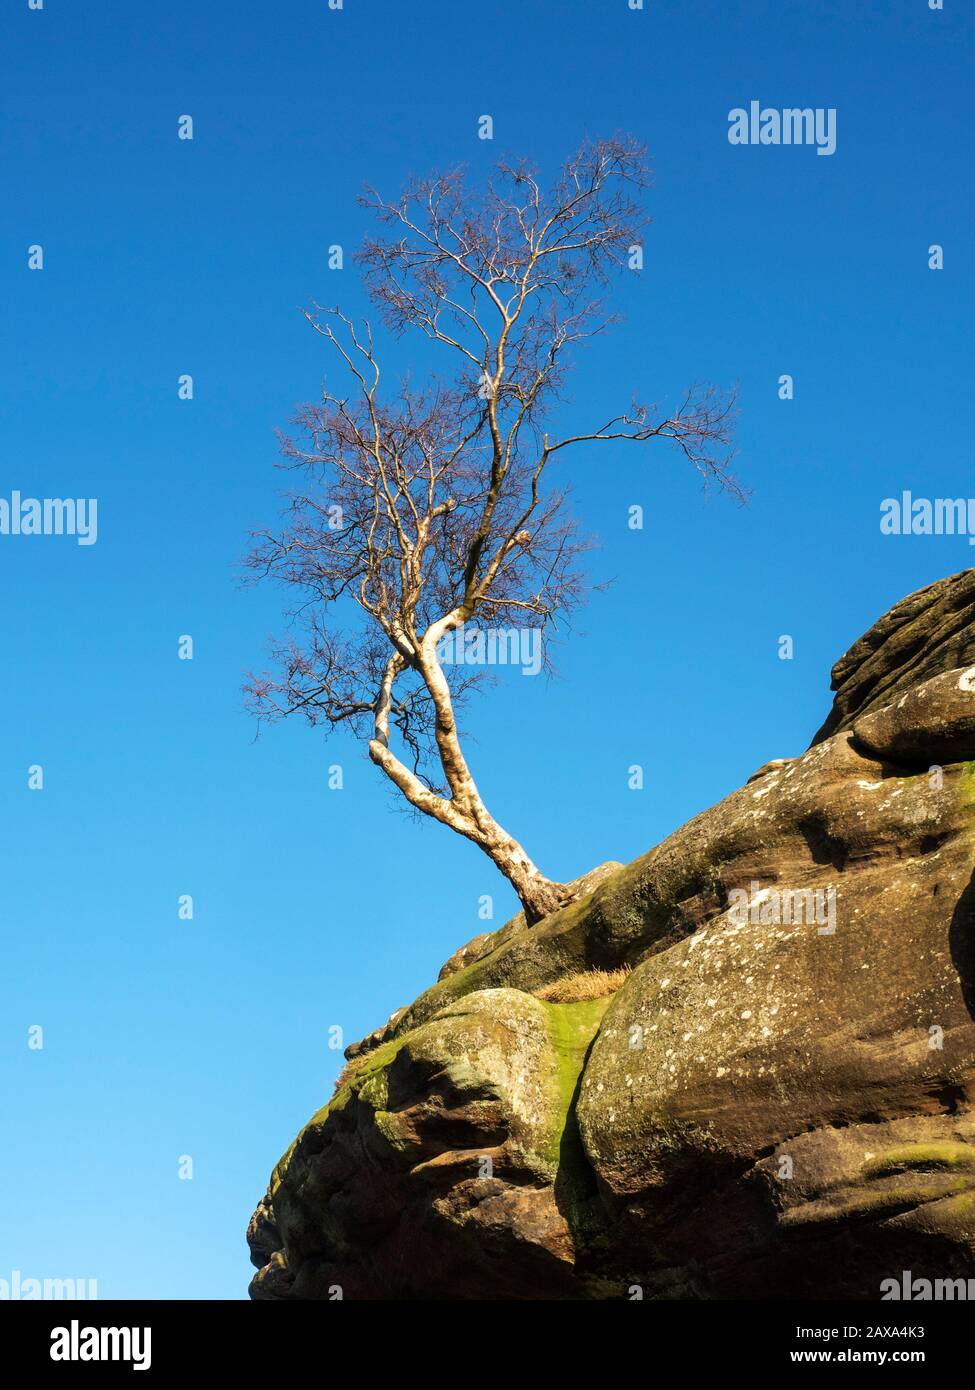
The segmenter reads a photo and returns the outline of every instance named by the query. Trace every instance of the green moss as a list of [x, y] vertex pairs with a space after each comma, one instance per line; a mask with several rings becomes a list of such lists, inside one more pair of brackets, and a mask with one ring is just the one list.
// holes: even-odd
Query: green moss
[[968, 817], [975, 814], [975, 762], [970, 761], [963, 764], [959, 784], [959, 798], [962, 809]]
[[866, 1165], [865, 1174], [869, 1177], [878, 1177], [921, 1168], [975, 1168], [975, 1148], [963, 1142], [944, 1142], [940, 1143], [913, 1144], [891, 1149], [876, 1158]]
[[858, 1186], [796, 1210], [783, 1216], [783, 1225], [808, 1225], [821, 1222], [836, 1223], [858, 1217], [880, 1219], [936, 1201], [953, 1203], [959, 1215], [968, 1210], [973, 1200], [971, 1170], [975, 1168], [975, 1148], [959, 1140], [900, 1145], [878, 1155], [863, 1167], [864, 1178], [879, 1180], [876, 1186]]
[[840, 1225], [858, 1217], [882, 1219], [921, 1207], [935, 1200], [962, 1200], [966, 1194], [967, 1180], [960, 1177], [948, 1179], [943, 1173], [938, 1184], [901, 1184], [875, 1189], [856, 1188], [822, 1201], [814, 1202], [783, 1214], [780, 1220], [783, 1227], [807, 1227], [817, 1225]]
[[943, 1222], [947, 1223], [954, 1219], [958, 1219], [967, 1222], [971, 1220], [972, 1213], [975, 1209], [975, 1194], [969, 1188], [965, 1191], [944, 1197], [939, 1201], [939, 1211]]
[[596, 1191], [595, 1177], [586, 1155], [579, 1130], [576, 1110], [581, 1076], [590, 1049], [613, 996], [607, 995], [596, 999], [569, 1003], [552, 1003], [540, 1001], [554, 1064], [550, 1080], [550, 1122], [544, 1146], [544, 1159], [553, 1171], [555, 1202], [568, 1224], [577, 1247], [589, 1244], [600, 1237], [604, 1218]]
[[383, 1085], [382, 1099], [385, 1103], [385, 1071], [403, 1045], [405, 1038], [397, 1038], [381, 1045], [366, 1055], [365, 1059], [344, 1084], [339, 1087], [328, 1103], [313, 1116], [306, 1128], [324, 1123], [328, 1115], [342, 1110], [354, 1096], [358, 1096], [366, 1087], [371, 1088], [367, 1097], [372, 1104], [375, 1083], [381, 1079]]
[[550, 1042], [555, 1059], [553, 1110], [554, 1126], [544, 1155], [557, 1167], [563, 1138], [575, 1097], [586, 1056], [612, 997], [607, 995], [598, 999], [564, 1004], [542, 1002]]
[[329, 1101], [317, 1111], [299, 1133], [272, 1172], [270, 1184], [272, 1200], [286, 1172], [295, 1150], [302, 1139], [310, 1130], [321, 1127], [331, 1115], [341, 1112], [355, 1096], [363, 1094], [363, 1099], [378, 1110], [385, 1106], [387, 1093], [386, 1073], [389, 1066], [405, 1042], [405, 1038], [397, 1038], [380, 1046], [366, 1056], [347, 1081], [340, 1085]]

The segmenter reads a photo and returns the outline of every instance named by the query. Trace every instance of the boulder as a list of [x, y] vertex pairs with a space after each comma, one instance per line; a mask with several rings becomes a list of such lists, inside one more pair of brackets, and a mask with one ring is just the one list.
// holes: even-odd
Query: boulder
[[942, 579], [904, 598], [870, 628], [832, 668], [832, 688], [836, 693], [831, 713], [812, 742], [820, 742], [840, 730], [849, 729], [858, 716], [892, 703], [906, 690], [946, 671], [975, 666], [975, 568]]
[[[589, 1299], [645, 1297], [878, 1298], [884, 1279], [975, 1277], [975, 574], [972, 570], [912, 594], [881, 619], [834, 668], [834, 710], [806, 753], [763, 764], [748, 782], [628, 866], [611, 865], [581, 880], [576, 900], [530, 929], [520, 917], [455, 952], [434, 985], [353, 1053], [333, 1100], [308, 1123], [277, 1168], [249, 1227], [256, 1299], [313, 1298]], [[541, 998], [556, 985], [618, 970], [615, 993], [562, 1005]]]
[[369, 1054], [328, 1104], [308, 1124], [276, 1170], [268, 1194], [251, 1223], [248, 1240], [259, 1271], [250, 1290], [256, 1298], [407, 1297], [531, 1297], [542, 1291], [566, 1297], [574, 1286], [574, 1239], [564, 1208], [574, 1198], [576, 1165], [588, 1190], [594, 1185], [582, 1157], [572, 1109], [585, 1056], [608, 1000], [557, 1006], [512, 989], [485, 989], [443, 1008], [435, 1018]]

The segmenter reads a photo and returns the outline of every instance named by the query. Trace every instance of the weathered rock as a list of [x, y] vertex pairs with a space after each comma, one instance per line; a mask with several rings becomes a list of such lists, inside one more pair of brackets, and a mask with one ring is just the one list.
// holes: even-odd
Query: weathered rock
[[[327, 1298], [338, 1284], [346, 1297], [621, 1298], [638, 1282], [649, 1297], [878, 1297], [881, 1281], [909, 1269], [919, 1278], [975, 1277], [975, 765], [975, 571], [912, 594], [881, 620], [835, 668], [832, 725], [801, 757], [768, 762], [749, 782], [626, 868], [610, 866], [588, 893], [531, 929], [519, 918], [456, 952], [433, 987], [388, 1023], [375, 1050], [358, 1054], [333, 1100], [307, 1126], [277, 1169], [249, 1229], [257, 1298]], [[531, 992], [584, 969], [630, 969], [615, 996], [577, 1004], [544, 1004]]]
[[[833, 1179], [817, 1162], [832, 1152], [805, 1145], [807, 1135], [856, 1126], [857, 1139], [843, 1175], [864, 1207], [860, 1219], [841, 1233], [861, 1248], [875, 1197], [867, 1152], [881, 1157], [892, 1149], [888, 1121], [952, 1114], [967, 1100], [975, 1074], [975, 1027], [971, 1014], [973, 909], [972, 904], [971, 776], [953, 767], [939, 789], [925, 775], [893, 776], [853, 752], [849, 734], [841, 734], [805, 755], [763, 799], [770, 845], [767, 861], [751, 858], [747, 911], [720, 913], [686, 939], [634, 970], [608, 1010], [586, 1069], [577, 1113], [587, 1155], [617, 1219], [617, 1240], [633, 1254], [651, 1249], [661, 1270], [693, 1261], [703, 1292], [733, 1295], [747, 1258], [775, 1264], [779, 1292], [807, 1292], [817, 1277], [822, 1291], [864, 1294], [867, 1262], [861, 1258], [853, 1290], [844, 1284], [846, 1267], [834, 1268], [837, 1233], [832, 1207], [802, 1212], [801, 1231], [794, 1218], [798, 1192], [818, 1193]], [[744, 840], [753, 792], [745, 789], [708, 813]], [[788, 911], [781, 897], [783, 888], [820, 891], [824, 911]], [[879, 1241], [870, 1277], [874, 1293], [889, 1270], [889, 1246]], [[791, 1157], [794, 1167], [778, 1182], [765, 1159], [770, 1152]], [[956, 1191], [970, 1191], [975, 1220], [975, 1163], [958, 1173]], [[811, 837], [810, 818], [822, 803], [831, 806], [831, 818]], [[881, 1222], [912, 1207], [906, 1197], [895, 1209], [880, 1202], [875, 1215]], [[821, 1247], [812, 1241], [812, 1223], [821, 1218], [826, 1226]], [[907, 1157], [903, 1169], [927, 1168], [926, 1159]], [[974, 1246], [963, 1241], [956, 1257], [971, 1260]], [[644, 1261], [643, 1272], [652, 1285], [657, 1274]], [[952, 1231], [937, 1226], [948, 1250]]]
[[975, 568], [937, 581], [902, 600], [869, 629], [833, 667], [831, 688], [837, 692], [831, 713], [813, 740], [816, 744], [840, 730], [851, 728], [855, 718], [892, 702], [906, 690], [943, 672], [975, 665]]
[[[575, 1161], [590, 1191], [593, 1187], [570, 1115], [585, 1055], [608, 999], [573, 1005], [549, 1005], [517, 990], [482, 990], [444, 1008], [434, 1019], [372, 1053], [326, 1108], [313, 1118], [274, 1173], [270, 1190], [248, 1230], [253, 1257], [261, 1269], [252, 1286], [252, 1296], [329, 1298], [340, 1287], [344, 1296], [531, 1296], [538, 1287], [568, 1295], [574, 1284], [574, 1240], [563, 1209], [573, 1192]], [[278, 1236], [287, 1256], [269, 1257], [268, 1248]], [[286, 1283], [281, 1272], [285, 1260], [294, 1282]]]
[[393, 1012], [385, 1025], [374, 1031], [365, 1038], [349, 1045], [344, 1051], [345, 1058], [352, 1060], [376, 1048], [393, 1036], [398, 1022], [407, 1012], [407, 1007], [403, 1006]]
[[[468, 967], [500, 944], [501, 932], [485, 932], [479, 934], [451, 955], [441, 968], [438, 977], [438, 982]], [[527, 926], [523, 913], [505, 925], [512, 931], [516, 929], [524, 930]]]
[[[523, 912], [519, 914], [495, 932], [480, 933], [454, 953], [442, 967], [438, 975], [438, 982], [492, 955], [514, 938], [531, 939], [534, 929], [528, 929]], [[625, 866], [616, 861], [609, 861], [583, 875], [569, 885], [573, 895], [569, 906], [574, 906], [588, 898], [604, 883]]]
[[893, 703], [858, 717], [853, 724], [854, 737], [869, 752], [902, 764], [926, 766], [975, 758], [975, 667], [946, 672], [909, 689]]

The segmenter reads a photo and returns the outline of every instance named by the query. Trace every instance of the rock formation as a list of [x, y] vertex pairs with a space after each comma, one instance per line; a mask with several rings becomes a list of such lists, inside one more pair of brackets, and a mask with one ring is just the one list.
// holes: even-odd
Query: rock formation
[[892, 608], [833, 668], [834, 710], [803, 756], [770, 762], [737, 790], [633, 863], [597, 870], [577, 901], [530, 929], [521, 917], [456, 952], [431, 988], [350, 1053], [333, 1099], [307, 1124], [277, 1167], [249, 1229], [256, 1298], [550, 1298], [719, 1298], [878, 1298], [884, 1278], [975, 1278], [975, 881], [973, 875], [975, 720], [975, 574], [975, 569], [927, 587]]

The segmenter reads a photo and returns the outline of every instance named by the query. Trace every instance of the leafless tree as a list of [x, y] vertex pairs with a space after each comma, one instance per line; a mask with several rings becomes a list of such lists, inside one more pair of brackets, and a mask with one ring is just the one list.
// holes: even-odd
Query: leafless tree
[[306, 316], [336, 355], [347, 387], [339, 395], [329, 388], [297, 414], [298, 438], [282, 437], [283, 465], [301, 476], [280, 529], [255, 533], [247, 563], [254, 577], [272, 576], [297, 590], [297, 635], [277, 649], [278, 675], [251, 676], [247, 690], [260, 716], [273, 719], [300, 711], [312, 724], [349, 725], [368, 742], [369, 754], [410, 805], [478, 844], [513, 886], [532, 924], [565, 903], [573, 890], [544, 876], [517, 840], [493, 818], [479, 793], [459, 735], [456, 710], [486, 671], [441, 661], [443, 638], [515, 625], [549, 628], [579, 601], [584, 589], [581, 555], [587, 544], [570, 515], [556, 472], [565, 450], [612, 441], [670, 440], [706, 481], [742, 495], [729, 470], [734, 397], [692, 387], [675, 411], [635, 403], [596, 428], [554, 435], [549, 424], [572, 348], [610, 323], [599, 298], [610, 271], [625, 265], [646, 224], [638, 201], [649, 176], [643, 150], [628, 138], [585, 143], [546, 190], [530, 164], [501, 161], [485, 193], [472, 195], [458, 171], [413, 182], [395, 203], [369, 189], [363, 199], [386, 229], [357, 254], [368, 290], [392, 331], [416, 330], [453, 355], [454, 371], [421, 389], [382, 381], [372, 327], [316, 305]]

